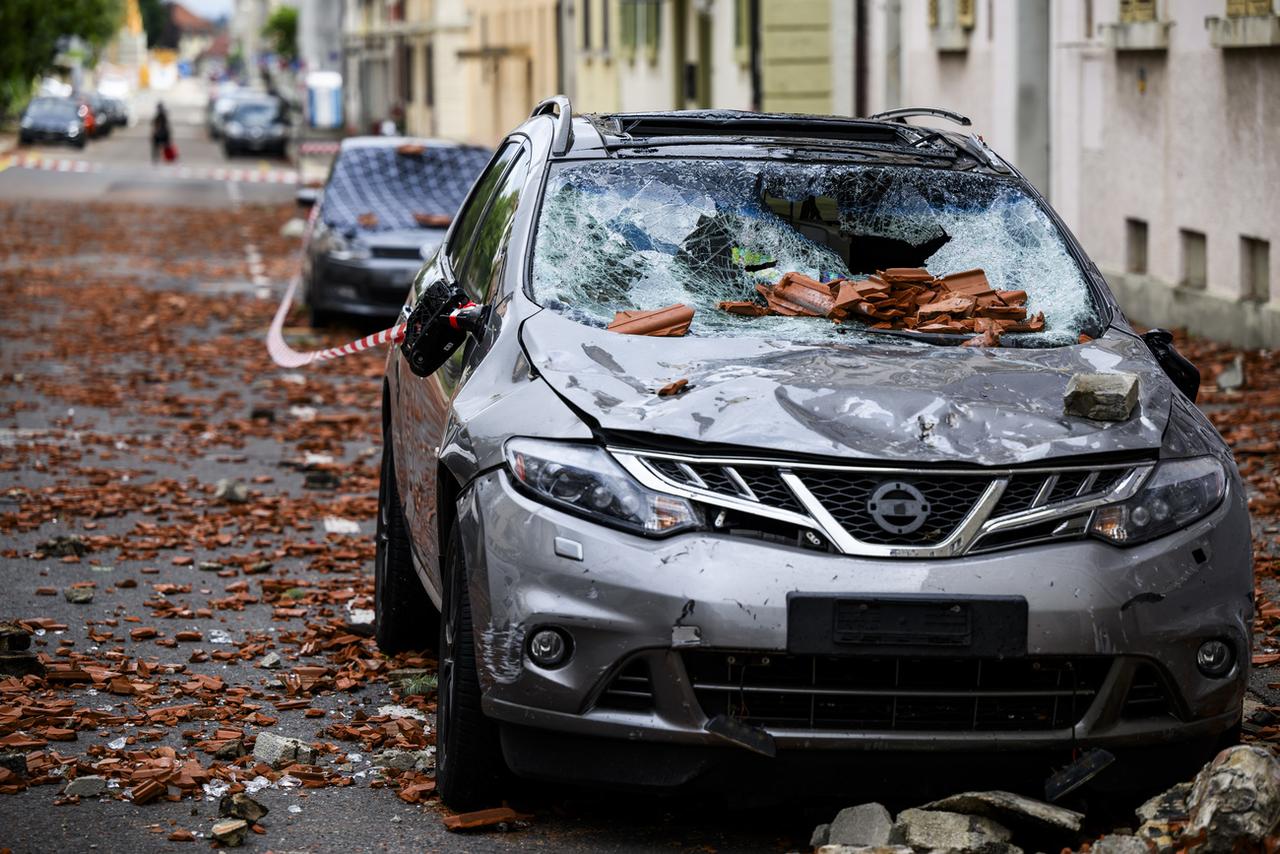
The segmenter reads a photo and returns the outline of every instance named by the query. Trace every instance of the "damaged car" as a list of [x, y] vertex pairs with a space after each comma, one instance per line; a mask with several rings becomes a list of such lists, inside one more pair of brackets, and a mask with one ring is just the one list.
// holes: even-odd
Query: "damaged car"
[[1033, 758], [1046, 776], [1090, 748], [1130, 756], [1195, 764], [1237, 735], [1250, 659], [1252, 560], [1245, 490], [1228, 448], [1194, 403], [1200, 377], [1160, 329], [1140, 335], [1126, 320], [1100, 273], [1036, 189], [974, 134], [907, 123], [921, 114], [964, 126], [967, 118], [931, 109], [852, 119], [706, 111], [580, 116], [554, 97], [505, 139], [468, 194], [446, 237], [417, 275], [402, 313], [406, 337], [388, 356], [382, 394], [383, 451], [376, 550], [376, 639], [386, 652], [434, 647], [438, 656], [437, 791], [454, 808], [496, 804], [510, 776], [667, 788], [742, 770], [857, 763], [890, 754], [923, 764], [947, 754]]
[[304, 301], [310, 310], [312, 326], [324, 326], [337, 317], [385, 319], [395, 318], [425, 257], [434, 254], [465, 195], [492, 153], [485, 148], [442, 141], [401, 137], [354, 137], [343, 140], [323, 188], [302, 187], [297, 194], [298, 205], [313, 209], [303, 248]]

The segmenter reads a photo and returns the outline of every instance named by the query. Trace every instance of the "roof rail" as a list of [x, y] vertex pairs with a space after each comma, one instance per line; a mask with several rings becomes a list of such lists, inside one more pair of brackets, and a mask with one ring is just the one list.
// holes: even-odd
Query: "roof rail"
[[570, 100], [565, 95], [555, 95], [540, 102], [530, 114], [530, 118], [546, 115], [553, 116], [555, 122], [554, 137], [552, 148], [552, 154], [558, 157], [567, 153], [572, 144], [572, 112]]
[[873, 120], [881, 120], [894, 121], [905, 124], [905, 118], [919, 116], [931, 116], [943, 118], [963, 126], [971, 126], [972, 122], [970, 118], [956, 112], [940, 108], [924, 107], [908, 107], [876, 113], [868, 117]]

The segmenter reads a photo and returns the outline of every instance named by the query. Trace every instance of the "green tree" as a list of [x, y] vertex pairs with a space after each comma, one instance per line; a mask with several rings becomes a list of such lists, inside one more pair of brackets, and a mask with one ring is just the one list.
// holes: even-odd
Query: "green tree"
[[273, 43], [275, 53], [289, 61], [297, 59], [297, 40], [298, 10], [291, 6], [283, 5], [278, 7], [272, 12], [263, 29], [263, 35]]
[[139, 0], [139, 7], [147, 40], [148, 46], [154, 46], [158, 44], [163, 34], [168, 15], [167, 3], [162, 0]]
[[124, 0], [4, 0], [0, 4], [0, 119], [7, 115], [11, 109], [25, 103], [38, 76], [49, 69], [57, 53], [59, 39], [64, 36], [80, 36], [96, 51], [118, 31], [124, 16]]

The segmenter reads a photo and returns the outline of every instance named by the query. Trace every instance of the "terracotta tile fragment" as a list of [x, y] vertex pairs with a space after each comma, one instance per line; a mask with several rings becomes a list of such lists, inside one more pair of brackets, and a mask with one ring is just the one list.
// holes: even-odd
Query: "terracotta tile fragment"
[[681, 378], [666, 385], [657, 390], [658, 397], [666, 397], [678, 395], [686, 390], [689, 386], [688, 379]]
[[766, 315], [769, 313], [767, 308], [751, 301], [723, 301], [718, 304], [719, 309], [738, 316], [751, 317], [757, 317]]
[[531, 815], [519, 813], [507, 807], [499, 807], [443, 817], [443, 822], [446, 829], [454, 832], [489, 827], [506, 822], [525, 821], [532, 819]]
[[694, 309], [686, 305], [678, 303], [661, 309], [647, 311], [631, 310], [617, 311], [614, 320], [607, 326], [608, 330], [624, 334], [645, 335], [661, 337], [677, 337], [685, 335], [694, 316]]

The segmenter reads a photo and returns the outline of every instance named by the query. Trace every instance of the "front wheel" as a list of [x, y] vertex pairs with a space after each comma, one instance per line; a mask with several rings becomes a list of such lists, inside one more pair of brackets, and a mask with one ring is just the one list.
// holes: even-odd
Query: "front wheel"
[[506, 769], [501, 753], [498, 729], [495, 723], [483, 714], [475, 656], [474, 638], [467, 583], [467, 576], [459, 529], [456, 521], [451, 530], [441, 573], [444, 586], [444, 605], [440, 628], [436, 745], [437, 751], [436, 787], [442, 802], [453, 810], [469, 810], [498, 804]]
[[404, 651], [430, 648], [438, 631], [439, 615], [426, 593], [413, 567], [408, 529], [398, 494], [393, 453], [390, 436], [384, 435], [376, 535], [375, 570], [375, 639], [381, 651], [389, 655]]

